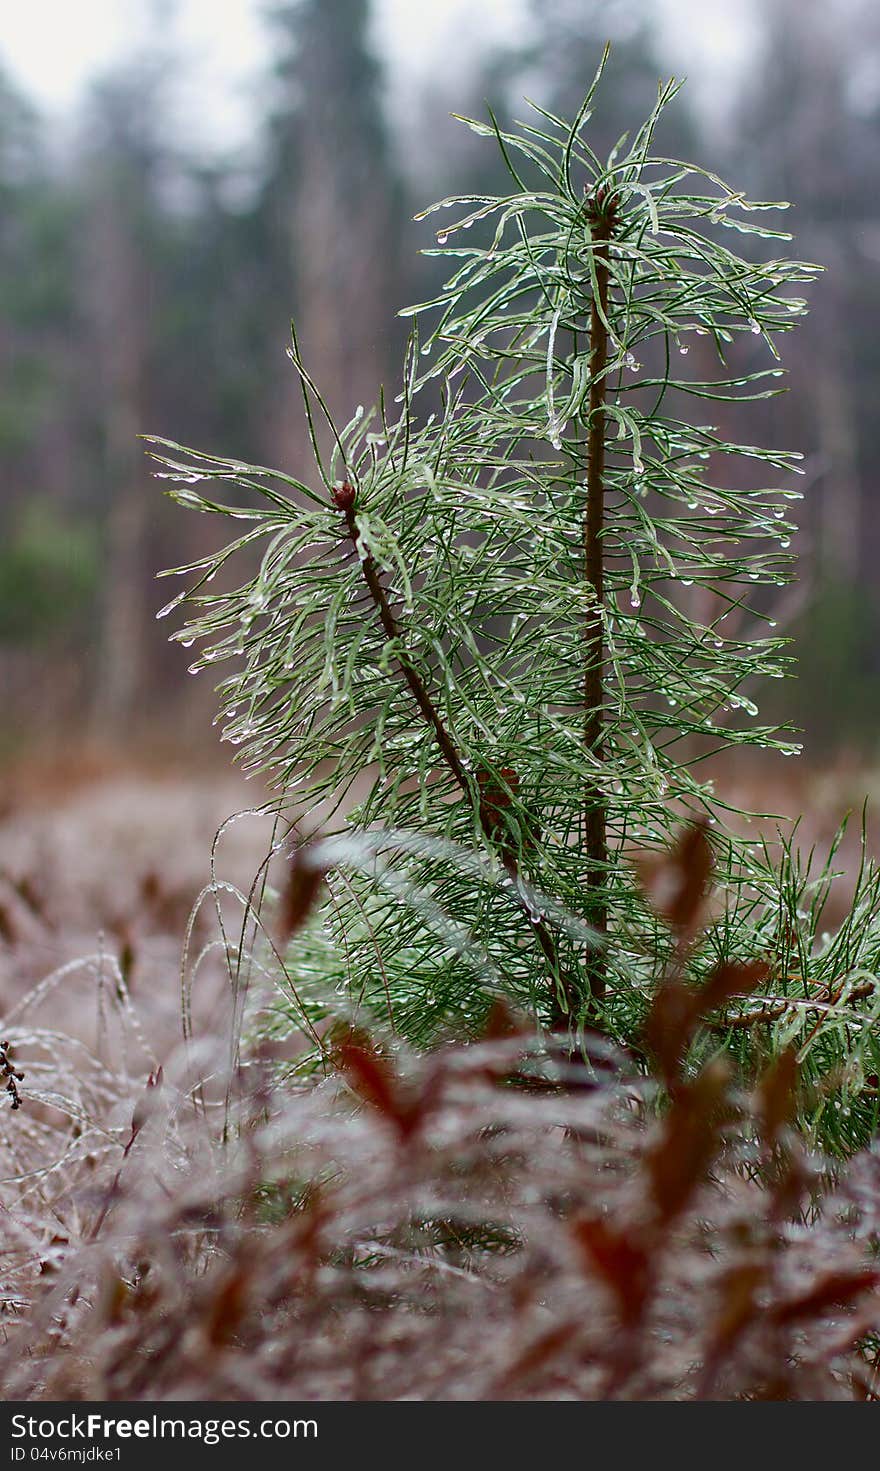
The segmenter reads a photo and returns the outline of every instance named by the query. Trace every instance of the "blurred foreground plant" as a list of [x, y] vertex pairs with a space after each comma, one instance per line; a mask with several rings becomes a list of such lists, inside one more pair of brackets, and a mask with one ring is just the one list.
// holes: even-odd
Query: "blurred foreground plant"
[[[297, 1047], [252, 1044], [231, 1074], [224, 1073], [217, 1038], [166, 1062], [161, 1088], [152, 1069], [138, 1098], [126, 1068], [141, 1046], [120, 972], [113, 1012], [134, 1028], [112, 1066], [38, 1026], [39, 993], [8, 1030], [12, 1047], [29, 1058], [27, 1106], [0, 1126], [0, 1196], [6, 1224], [0, 1262], [0, 1385], [5, 1399], [149, 1400], [864, 1399], [878, 1397], [880, 1181], [874, 1152], [864, 1152], [835, 1174], [792, 1129], [798, 1083], [793, 1052], [785, 1051], [746, 1096], [719, 1058], [687, 1071], [683, 1059], [716, 1007], [752, 980], [742, 969], [721, 966], [696, 988], [671, 975], [658, 988], [645, 1031], [658, 1073], [648, 1078], [612, 1045], [595, 1038], [574, 1062], [565, 1038], [539, 1032], [499, 1003], [481, 1040], [418, 1057], [398, 1042], [351, 1029], [322, 1032], [327, 1076], [300, 1088], [283, 1079]], [[231, 1089], [233, 1130], [221, 1094]]]

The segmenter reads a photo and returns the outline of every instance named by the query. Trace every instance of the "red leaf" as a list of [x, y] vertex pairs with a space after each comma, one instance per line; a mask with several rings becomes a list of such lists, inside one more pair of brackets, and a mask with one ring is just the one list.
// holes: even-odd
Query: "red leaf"
[[527, 1036], [531, 1030], [529, 1023], [523, 1016], [515, 1012], [505, 998], [499, 996], [493, 1002], [485, 1021], [482, 1036], [483, 1041], [501, 1041], [520, 1036]]
[[798, 1071], [797, 1048], [789, 1047], [783, 1051], [761, 1078], [758, 1088], [759, 1113], [765, 1137], [772, 1143], [794, 1112]]
[[633, 860], [645, 893], [654, 910], [684, 939], [697, 928], [704, 912], [713, 866], [713, 853], [706, 834], [706, 821], [688, 823], [673, 850], [659, 857], [640, 855]]
[[722, 1109], [729, 1085], [729, 1070], [721, 1060], [708, 1064], [692, 1084], [678, 1086], [660, 1136], [646, 1158], [652, 1196], [661, 1220], [666, 1223], [683, 1211], [697, 1187], [705, 1178], [720, 1147]]
[[690, 1040], [696, 1019], [693, 993], [679, 981], [669, 981], [661, 985], [656, 994], [644, 1028], [645, 1041], [668, 1084], [676, 1074]]
[[661, 986], [656, 995], [645, 1025], [645, 1040], [668, 1082], [675, 1076], [702, 1017], [722, 1004], [732, 996], [750, 992], [768, 976], [769, 968], [764, 962], [722, 962], [709, 976], [700, 989], [692, 990], [679, 980], [668, 981]]
[[616, 1297], [622, 1316], [630, 1325], [640, 1318], [647, 1303], [651, 1282], [650, 1258], [644, 1247], [624, 1231], [617, 1231], [601, 1218], [582, 1217], [575, 1221], [572, 1228], [587, 1265], [603, 1279]]
[[346, 1040], [336, 1048], [335, 1055], [338, 1063], [356, 1094], [393, 1124], [402, 1138], [408, 1137], [418, 1124], [422, 1111], [418, 1101], [402, 1098], [399, 1082], [386, 1060], [371, 1047], [353, 1040]]
[[771, 971], [766, 962], [756, 960], [747, 962], [725, 961], [717, 966], [704, 983], [699, 993], [700, 1013], [704, 1014], [717, 1008], [736, 995], [749, 994], [765, 982]]
[[780, 1325], [790, 1324], [806, 1318], [814, 1318], [832, 1309], [848, 1306], [859, 1296], [876, 1288], [880, 1280], [880, 1272], [866, 1268], [859, 1268], [854, 1270], [833, 1272], [816, 1282], [811, 1289], [775, 1307], [772, 1313], [773, 1320]]
[[280, 939], [284, 944], [303, 926], [315, 905], [327, 870], [312, 860], [309, 844], [304, 844], [293, 852], [287, 883], [282, 897], [279, 922]]

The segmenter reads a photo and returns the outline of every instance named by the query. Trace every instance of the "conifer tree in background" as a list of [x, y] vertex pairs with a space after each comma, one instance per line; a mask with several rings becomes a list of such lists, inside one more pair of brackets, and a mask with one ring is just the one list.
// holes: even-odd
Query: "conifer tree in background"
[[106, 574], [103, 580], [92, 713], [96, 732], [119, 734], [131, 720], [143, 676], [142, 603], [145, 592], [138, 569], [144, 564], [150, 516], [142, 468], [137, 455], [137, 434], [150, 404], [150, 363], [160, 308], [149, 258], [154, 257], [161, 229], [157, 196], [163, 149], [158, 133], [163, 79], [155, 58], [109, 76], [93, 89], [89, 118], [90, 196], [80, 264], [82, 294], [88, 304], [96, 401], [90, 405], [100, 433], [102, 467], [109, 497], [104, 524]]
[[82, 516], [85, 499], [75, 471], [84, 436], [72, 386], [81, 378], [77, 350], [77, 307], [74, 288], [75, 237], [82, 220], [72, 189], [57, 186], [42, 120], [0, 70], [0, 372], [4, 384], [0, 417], [0, 646], [5, 656], [0, 677], [8, 704], [8, 729], [0, 748], [14, 751], [20, 739], [20, 723], [12, 713], [26, 701], [31, 720], [47, 722], [69, 712], [71, 699], [83, 694], [77, 678], [46, 681], [37, 698], [31, 668], [15, 653], [37, 642], [62, 654], [81, 640], [95, 585], [94, 543]]
[[[801, 339], [791, 387], [792, 431], [807, 454], [812, 488], [805, 518], [802, 577], [809, 594], [805, 618], [796, 629], [800, 650], [796, 711], [809, 721], [813, 752], [838, 740], [841, 707], [848, 709], [849, 740], [860, 729], [874, 733], [880, 709], [878, 695], [877, 616], [873, 571], [878, 551], [873, 514], [873, 469], [878, 455], [875, 374], [870, 366], [877, 340], [876, 301], [877, 260], [869, 241], [877, 238], [880, 183], [878, 52], [880, 16], [869, 0], [853, 0], [845, 27], [833, 10], [812, 0], [770, 0], [760, 8], [755, 57], [745, 79], [733, 126], [751, 190], [773, 187], [798, 196], [798, 238], [805, 253], [823, 262], [828, 272]], [[772, 135], [775, 148], [766, 151], [762, 141]]]
[[[143, 637], [143, 613], [147, 591], [143, 571], [158, 551], [157, 518], [149, 503], [149, 484], [137, 451], [137, 435], [152, 414], [173, 412], [178, 355], [173, 337], [180, 304], [172, 264], [177, 239], [185, 227], [172, 199], [188, 187], [190, 160], [177, 135], [172, 102], [176, 70], [172, 39], [177, 0], [136, 0], [130, 7], [128, 49], [89, 87], [77, 146], [82, 216], [76, 239], [75, 291], [81, 319], [77, 327], [87, 344], [90, 368], [78, 389], [90, 453], [88, 491], [100, 533], [103, 569], [95, 632], [90, 716], [93, 736], [102, 742], [128, 738], [155, 675]], [[159, 368], [162, 359], [174, 361], [170, 372]]]
[[[596, 153], [608, 153], [622, 133], [631, 131], [635, 119], [644, 116], [653, 106], [661, 64], [663, 28], [652, 0], [528, 0], [525, 9], [529, 22], [519, 68], [526, 78], [541, 77], [540, 99], [545, 107], [561, 117], [573, 116], [582, 102], [584, 79], [590, 76], [606, 39], [613, 48], [615, 85], [604, 90], [602, 104], [591, 125], [591, 145]], [[689, 110], [681, 105], [664, 118], [665, 147], [677, 156], [692, 156], [699, 145], [700, 132]], [[533, 95], [534, 82], [517, 90]]]
[[[286, 0], [269, 8], [277, 48], [274, 83], [275, 104], [271, 122], [271, 162], [263, 198], [279, 278], [295, 296], [296, 317], [309, 360], [321, 364], [323, 387], [333, 411], [341, 412], [374, 392], [374, 378], [364, 379], [365, 370], [390, 370], [397, 348], [388, 327], [397, 304], [397, 243], [400, 233], [400, 192], [382, 107], [380, 67], [373, 56], [368, 35], [371, 8], [367, 0]], [[281, 400], [278, 440], [287, 455], [306, 448], [292, 398]], [[282, 329], [276, 333], [280, 352], [286, 344]]]
[[[719, 411], [780, 391], [777, 340], [806, 309], [796, 290], [815, 269], [784, 257], [742, 259], [727, 243], [745, 231], [774, 252], [781, 238], [766, 214], [784, 206], [752, 203], [713, 175], [653, 152], [655, 127], [678, 87], [664, 84], [647, 123], [603, 161], [588, 143], [595, 82], [573, 125], [539, 109], [512, 130], [469, 122], [501, 149], [511, 180], [506, 196], [453, 198], [431, 208], [449, 280], [437, 299], [419, 306], [398, 409], [384, 400], [337, 432], [293, 340], [319, 470], [316, 484], [153, 441], [179, 504], [233, 518], [247, 529], [226, 549], [178, 572], [196, 576], [163, 612], [187, 602], [194, 616], [175, 638], [207, 642], [194, 668], [232, 665], [219, 687], [224, 738], [239, 746], [246, 768], [269, 776], [298, 843], [313, 830], [347, 835], [328, 876], [323, 920], [298, 937], [290, 971], [298, 1009], [309, 1019], [331, 1007], [334, 983], [352, 1003], [386, 1013], [394, 1029], [420, 1043], [480, 1024], [499, 989], [548, 1025], [590, 1021], [631, 1036], [658, 971], [676, 948], [675, 925], [659, 921], [634, 867], [677, 844], [684, 819], [719, 882], [720, 904], [703, 940], [686, 949], [690, 971], [774, 951], [773, 983], [785, 989], [803, 885], [789, 865], [783, 882], [768, 848], [741, 840], [700, 766], [715, 749], [751, 743], [792, 754], [787, 733], [759, 723], [752, 682], [785, 673], [784, 642], [775, 636], [766, 594], [789, 577], [796, 454], [728, 441], [715, 426]], [[244, 547], [266, 539], [260, 571], [233, 590], [214, 591], [209, 582]], [[748, 372], [739, 367], [742, 343], [763, 345], [768, 364]], [[193, 487], [201, 480], [245, 492], [229, 503]], [[425, 389], [440, 386], [443, 410], [423, 416]], [[335, 448], [325, 459], [319, 442], [330, 424]]]

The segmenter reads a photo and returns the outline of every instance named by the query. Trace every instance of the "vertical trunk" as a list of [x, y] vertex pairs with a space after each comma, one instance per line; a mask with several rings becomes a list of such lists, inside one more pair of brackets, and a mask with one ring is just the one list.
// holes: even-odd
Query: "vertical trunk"
[[[369, 406], [374, 402], [376, 381], [393, 381], [388, 324], [398, 304], [395, 251], [395, 176], [383, 119], [380, 78], [368, 44], [369, 4], [361, 0], [310, 0], [300, 7], [295, 29], [297, 53], [294, 80], [297, 89], [293, 196], [284, 231], [293, 250], [292, 284], [298, 337], [305, 358], [335, 420], [345, 425], [360, 403]], [[286, 462], [305, 466], [311, 459], [302, 437], [298, 383], [285, 375], [275, 434]], [[319, 424], [322, 447], [328, 450], [332, 436]]]
[[89, 288], [95, 304], [96, 334], [94, 348], [102, 406], [105, 487], [108, 497], [106, 525], [106, 568], [98, 642], [92, 714], [93, 729], [101, 739], [119, 737], [131, 723], [143, 676], [143, 588], [148, 499], [144, 468], [137, 437], [142, 428], [146, 284], [139, 247], [132, 232], [120, 218], [120, 202], [111, 194], [99, 201], [94, 211]]
[[818, 447], [822, 461], [828, 466], [819, 503], [821, 521], [817, 547], [820, 579], [825, 585], [854, 589], [859, 588], [863, 546], [862, 501], [858, 460], [859, 428], [853, 401], [853, 371], [847, 357], [841, 324], [847, 322], [849, 303], [843, 298], [839, 282], [850, 274], [848, 262], [826, 245], [819, 257], [828, 263], [829, 281], [823, 285], [822, 300], [812, 307], [816, 319], [814, 329], [821, 345], [812, 366]]
[[[608, 349], [607, 321], [609, 290], [608, 247], [614, 220], [614, 202], [597, 198], [589, 207], [594, 246], [595, 286], [591, 310], [589, 359], [590, 373], [588, 448], [587, 503], [584, 524], [585, 573], [595, 597], [587, 616], [585, 640], [584, 695], [584, 741], [591, 760], [598, 766], [604, 755], [603, 683], [604, 667], [604, 567], [602, 538], [605, 494], [606, 376]], [[585, 794], [584, 833], [590, 923], [602, 935], [607, 929], [606, 875], [607, 871], [606, 805], [599, 783], [590, 783]], [[602, 1003], [605, 991], [606, 969], [604, 955], [598, 950], [591, 955], [588, 969], [592, 1006]]]
[[109, 739], [125, 733], [132, 720], [143, 677], [143, 648], [144, 602], [142, 596], [147, 526], [147, 492], [137, 437], [143, 426], [134, 401], [124, 398], [108, 406], [105, 467], [112, 498], [106, 524], [106, 570], [93, 716], [96, 735]]

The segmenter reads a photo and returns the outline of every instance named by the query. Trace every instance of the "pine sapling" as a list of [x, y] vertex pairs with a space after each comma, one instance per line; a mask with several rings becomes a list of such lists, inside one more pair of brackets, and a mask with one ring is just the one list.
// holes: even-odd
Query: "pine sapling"
[[[189, 582], [162, 613], [186, 603], [193, 617], [175, 638], [205, 643], [195, 667], [229, 666], [218, 688], [223, 735], [277, 789], [277, 811], [297, 842], [328, 834], [334, 843], [320, 919], [295, 935], [290, 1008], [308, 1022], [342, 1004], [382, 1012], [391, 1027], [419, 1043], [479, 1028], [499, 992], [550, 1025], [589, 1023], [632, 1036], [674, 943], [631, 859], [669, 852], [686, 822], [706, 835], [718, 897], [710, 925], [687, 953], [692, 977], [782, 943], [778, 853], [740, 837], [741, 818], [699, 773], [714, 752], [745, 743], [794, 753], [787, 730], [755, 722], [754, 681], [787, 672], [767, 593], [791, 574], [789, 503], [799, 455], [730, 441], [716, 422], [780, 391], [777, 340], [807, 309], [795, 288], [814, 279], [815, 267], [766, 252], [789, 237], [764, 222], [781, 205], [751, 202], [710, 173], [654, 152], [655, 128], [678, 85], [662, 85], [649, 120], [603, 162], [585, 138], [598, 76], [573, 124], [540, 110], [513, 128], [467, 121], [500, 148], [512, 182], [509, 194], [448, 198], [424, 212], [453, 211], [429, 253], [443, 256], [450, 273], [437, 297], [408, 311], [416, 319], [398, 400], [336, 427], [292, 337], [316, 467], [316, 484], [153, 440], [153, 451], [180, 504], [247, 524], [244, 535], [178, 572]], [[218, 592], [208, 584], [231, 559], [249, 567], [239, 586]], [[236, 488], [234, 499], [217, 501], [193, 487], [199, 481]], [[723, 243], [732, 229], [747, 241], [742, 256]], [[258, 542], [265, 547], [255, 572], [247, 556]]]

